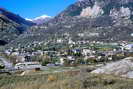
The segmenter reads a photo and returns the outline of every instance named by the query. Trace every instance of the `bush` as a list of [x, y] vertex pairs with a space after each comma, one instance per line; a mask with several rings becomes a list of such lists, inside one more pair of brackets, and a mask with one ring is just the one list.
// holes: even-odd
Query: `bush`
[[44, 60], [41, 62], [42, 66], [45, 66], [50, 63], [49, 61], [45, 60]]
[[51, 75], [49, 75], [47, 81], [50, 82], [56, 81], [57, 79], [55, 76]]
[[89, 58], [86, 60], [86, 64], [91, 64], [89, 63], [93, 64], [96, 64], [97, 62], [98, 61], [94, 58]]

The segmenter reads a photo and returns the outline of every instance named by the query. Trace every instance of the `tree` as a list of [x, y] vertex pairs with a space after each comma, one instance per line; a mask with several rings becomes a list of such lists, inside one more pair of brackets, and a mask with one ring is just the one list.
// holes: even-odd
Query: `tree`
[[43, 66], [46, 66], [49, 62], [50, 64], [52, 60], [51, 59], [48, 55], [44, 54], [46, 55], [43, 55], [39, 56], [38, 60], [40, 61]]

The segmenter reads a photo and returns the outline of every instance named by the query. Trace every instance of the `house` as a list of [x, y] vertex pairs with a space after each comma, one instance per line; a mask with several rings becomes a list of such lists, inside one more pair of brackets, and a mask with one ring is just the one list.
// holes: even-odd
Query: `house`
[[63, 43], [63, 39], [57, 39], [57, 43]]
[[75, 61], [75, 58], [72, 56], [67, 56], [67, 59], [71, 61]]
[[85, 56], [84, 60], [85, 59], [95, 59], [97, 57], [93, 55], [89, 56]]
[[68, 60], [64, 57], [60, 57], [60, 65], [64, 65], [65, 61], [66, 60]]
[[10, 55], [14, 56], [18, 56], [19, 54], [19, 52], [12, 52], [12, 54]]
[[65, 63], [66, 60], [69, 64], [72, 64], [76, 59], [72, 56], [68, 56], [66, 57], [60, 57], [60, 65], [64, 65]]
[[16, 62], [25, 62], [26, 58], [25, 60], [25, 56], [20, 55], [18, 56], [17, 57]]
[[129, 44], [125, 46], [125, 48], [126, 50], [133, 51], [133, 44]]
[[84, 56], [88, 56], [93, 54], [92, 50], [88, 49], [83, 49], [82, 53]]
[[8, 55], [12, 54], [11, 53], [11, 51], [9, 50], [5, 50], [5, 52], [4, 53]]
[[52, 63], [50, 63], [45, 66], [50, 67], [54, 67], [56, 65]]
[[76, 54], [77, 53], [81, 53], [81, 50], [79, 49], [73, 49], [72, 52]]
[[68, 44], [76, 44], [73, 40], [69, 39]]

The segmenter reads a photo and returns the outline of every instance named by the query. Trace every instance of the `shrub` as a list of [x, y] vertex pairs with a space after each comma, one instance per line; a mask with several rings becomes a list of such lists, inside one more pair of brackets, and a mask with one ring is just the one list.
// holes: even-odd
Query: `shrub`
[[50, 75], [49, 74], [47, 81], [49, 82], [56, 81], [57, 80], [56, 76]]

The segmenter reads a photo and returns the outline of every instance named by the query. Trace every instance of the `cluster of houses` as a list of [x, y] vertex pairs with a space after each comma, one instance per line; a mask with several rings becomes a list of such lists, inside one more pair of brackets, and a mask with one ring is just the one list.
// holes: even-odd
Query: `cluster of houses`
[[58, 51], [44, 50], [46, 51], [39, 50], [32, 52], [27, 52], [25, 51], [21, 52], [17, 49], [13, 49], [5, 50], [4, 54], [8, 55], [9, 56], [16, 56], [16, 62], [27, 62], [36, 61], [32, 59], [32, 56], [38, 56], [45, 55], [49, 56], [49, 58], [54, 60], [54, 58], [58, 59], [58, 61], [50, 62], [46, 65], [52, 65], [52, 66], [57, 64], [60, 65], [64, 65], [66, 61], [66, 60], [70, 62], [69, 63], [73, 64], [75, 61], [80, 60], [78, 59], [83, 60], [84, 60], [84, 63], [83, 61], [81, 61], [81, 64], [86, 64], [86, 62], [85, 61], [92, 60], [102, 61], [113, 60], [114, 55], [125, 56], [125, 53], [131, 53], [132, 55], [133, 51], [133, 44], [121, 43], [123, 44], [119, 44], [119, 49], [115, 49], [115, 48], [111, 50], [107, 51], [101, 51], [85, 47], [81, 47], [64, 50]]

